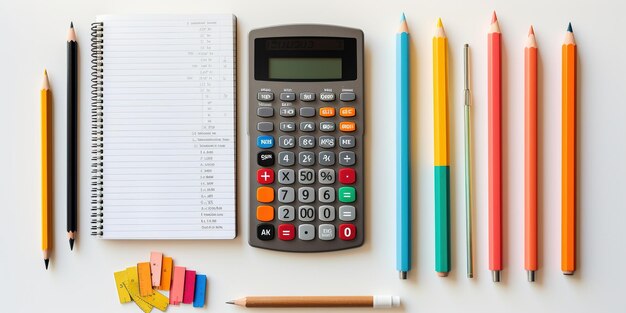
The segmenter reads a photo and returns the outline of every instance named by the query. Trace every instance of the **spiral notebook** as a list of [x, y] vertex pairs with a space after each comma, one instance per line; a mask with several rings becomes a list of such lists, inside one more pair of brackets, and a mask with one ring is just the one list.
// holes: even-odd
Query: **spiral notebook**
[[106, 239], [233, 239], [236, 235], [236, 116], [235, 87], [236, 79], [236, 19], [232, 14], [217, 15], [156, 15], [100, 16], [92, 26], [92, 93], [93, 97], [92, 122], [92, 234]]

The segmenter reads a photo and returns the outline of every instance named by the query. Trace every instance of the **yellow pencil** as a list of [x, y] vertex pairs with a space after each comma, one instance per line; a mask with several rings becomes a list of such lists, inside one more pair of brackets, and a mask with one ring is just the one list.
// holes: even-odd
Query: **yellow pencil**
[[42, 184], [42, 248], [45, 266], [48, 270], [49, 261], [50, 239], [50, 226], [49, 228], [51, 206], [50, 202], [49, 187], [49, 181], [50, 177], [49, 172], [50, 169], [49, 164], [50, 159], [49, 154], [49, 124], [50, 103], [50, 91], [47, 71], [44, 69], [44, 76], [42, 86], [40, 93], [41, 101], [41, 144], [42, 162], [41, 166], [42, 174], [41, 180]]
[[448, 81], [447, 70], [447, 38], [440, 18], [437, 23], [433, 42], [433, 85], [434, 139], [435, 217], [435, 267], [437, 274], [441, 277], [447, 276], [451, 268], [450, 245], [450, 190], [449, 185], [450, 175], [448, 145], [448, 98], [447, 85]]

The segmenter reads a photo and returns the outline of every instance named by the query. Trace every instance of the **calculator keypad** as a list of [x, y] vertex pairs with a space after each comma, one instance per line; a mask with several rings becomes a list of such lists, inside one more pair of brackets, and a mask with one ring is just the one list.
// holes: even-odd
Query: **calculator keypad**
[[[319, 92], [289, 90], [257, 91], [258, 106], [256, 112], [254, 140], [257, 149], [256, 180], [257, 184], [255, 204], [257, 229], [256, 239], [266, 242], [281, 242], [282, 250], [290, 251], [289, 245], [305, 242], [321, 241], [328, 245], [343, 242], [354, 241], [361, 230], [357, 225], [363, 211], [360, 189], [363, 185], [357, 173], [362, 167], [358, 152], [363, 150], [359, 145], [361, 136], [359, 121], [359, 103], [357, 94], [349, 91], [333, 92], [329, 91]], [[319, 249], [314, 251], [334, 250], [339, 248]], [[279, 95], [275, 102], [274, 94]]]

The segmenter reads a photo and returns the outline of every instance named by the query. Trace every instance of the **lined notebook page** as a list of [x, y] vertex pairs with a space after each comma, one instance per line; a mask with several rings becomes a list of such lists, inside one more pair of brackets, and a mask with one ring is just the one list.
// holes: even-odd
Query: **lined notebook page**
[[235, 237], [235, 146], [235, 19], [233, 15], [144, 15], [140, 16], [101, 16], [98, 21], [103, 23], [103, 220], [103, 239], [229, 239]]

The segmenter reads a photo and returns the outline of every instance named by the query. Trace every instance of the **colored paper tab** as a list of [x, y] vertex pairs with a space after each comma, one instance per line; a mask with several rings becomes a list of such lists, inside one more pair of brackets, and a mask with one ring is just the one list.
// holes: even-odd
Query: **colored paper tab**
[[124, 285], [133, 300], [140, 309], [145, 313], [150, 313], [153, 307], [153, 306], [146, 302], [141, 299], [138, 292], [139, 289], [137, 267], [133, 266], [126, 269], [126, 280], [124, 283]]
[[120, 303], [127, 303], [132, 301], [131, 297], [124, 285], [124, 283], [127, 279], [126, 271], [124, 269], [123, 271], [119, 271], [114, 273], [114, 276], [117, 290]]
[[172, 277], [172, 282], [170, 294], [170, 304], [179, 305], [183, 299], [184, 287], [186, 267], [181, 267], [175, 266]]
[[207, 278], [206, 275], [198, 274], [197, 276], [196, 274], [195, 292], [194, 296], [193, 307], [199, 308], [204, 307], [205, 303], [206, 293]]
[[[168, 301], [167, 297], [160, 293], [153, 290], [153, 293], [148, 296], [141, 296], [140, 294], [139, 285], [136, 281], [130, 280], [125, 281], [125, 286], [132, 298], [137, 304], [140, 308], [147, 307], [143, 304], [146, 304], [150, 306], [150, 311], [153, 306], [162, 311], [166, 310], [168, 305]], [[136, 272], [136, 268], [132, 268]], [[130, 269], [130, 267], [127, 271], [127, 274]]]
[[196, 271], [190, 270], [186, 270], [185, 275], [185, 284], [183, 298], [183, 303], [188, 304], [192, 304], [194, 299], [195, 285]]
[[170, 290], [172, 273], [173, 265], [173, 259], [170, 257], [163, 257], [162, 264], [161, 281], [158, 289], [168, 291]]
[[150, 265], [152, 282], [152, 286], [157, 287], [159, 287], [161, 283], [161, 274], [162, 266], [163, 254], [159, 252], [151, 252], [150, 259]]
[[150, 272], [150, 262], [142, 262], [137, 264], [137, 269], [139, 281], [139, 287], [140, 295], [144, 297], [151, 295], [153, 293], [152, 286], [152, 282]]

